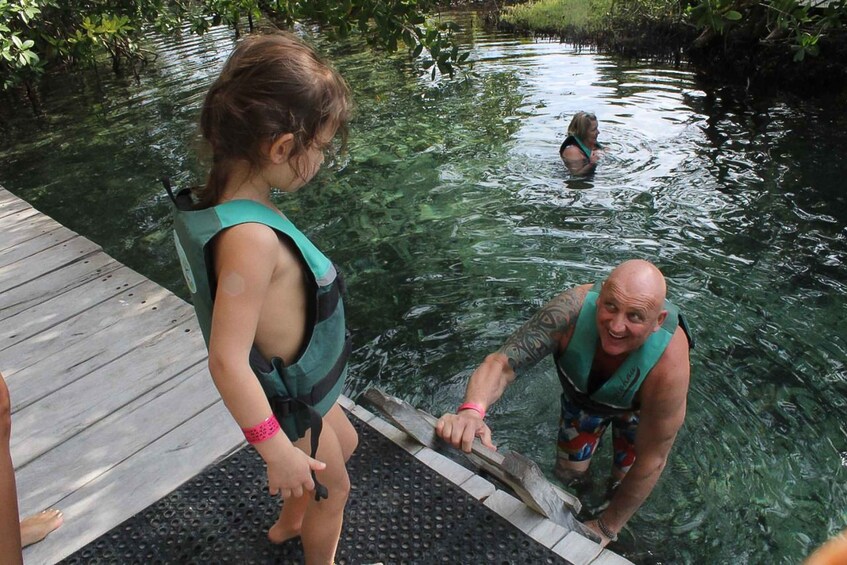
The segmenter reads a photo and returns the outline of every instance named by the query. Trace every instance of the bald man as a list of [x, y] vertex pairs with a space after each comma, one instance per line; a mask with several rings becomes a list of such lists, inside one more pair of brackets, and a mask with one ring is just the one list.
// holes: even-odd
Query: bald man
[[612, 423], [614, 456], [612, 478], [616, 486], [608, 506], [597, 519], [586, 524], [602, 538], [602, 546], [616, 539], [618, 533], [651, 493], [666, 464], [667, 458], [685, 416], [690, 369], [688, 332], [678, 309], [665, 299], [666, 285], [662, 273], [648, 261], [634, 260], [623, 262], [601, 283], [568, 289], [547, 303], [496, 352], [488, 355], [470, 378], [463, 402], [456, 414], [444, 414], [435, 428], [442, 439], [469, 453], [474, 437], [480, 437], [483, 444], [492, 448], [491, 432], [483, 419], [488, 408], [497, 401], [516, 375], [551, 354], [563, 388], [555, 474], [566, 482], [585, 475], [602, 433]]

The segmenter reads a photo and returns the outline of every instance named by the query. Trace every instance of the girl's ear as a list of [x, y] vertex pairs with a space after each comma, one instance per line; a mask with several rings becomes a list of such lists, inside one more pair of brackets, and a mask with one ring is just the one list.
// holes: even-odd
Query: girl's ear
[[294, 137], [292, 133], [286, 133], [276, 138], [271, 144], [269, 149], [268, 156], [271, 162], [278, 165], [287, 161], [294, 144]]

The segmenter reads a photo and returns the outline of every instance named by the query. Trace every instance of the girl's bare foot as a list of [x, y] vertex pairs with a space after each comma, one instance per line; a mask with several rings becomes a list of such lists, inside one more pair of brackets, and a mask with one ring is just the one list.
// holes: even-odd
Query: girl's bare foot
[[25, 518], [20, 523], [20, 527], [22, 547], [25, 547], [43, 540], [47, 535], [62, 525], [63, 521], [63, 515], [61, 511], [56, 509], [49, 509]]
[[271, 542], [275, 544], [280, 544], [295, 538], [301, 534], [300, 527], [293, 527], [288, 524], [284, 524], [280, 518], [268, 531], [268, 537]]

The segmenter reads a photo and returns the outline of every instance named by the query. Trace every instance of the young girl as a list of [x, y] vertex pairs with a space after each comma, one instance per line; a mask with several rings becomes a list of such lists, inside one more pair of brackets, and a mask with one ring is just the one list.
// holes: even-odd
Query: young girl
[[209, 370], [227, 408], [266, 463], [270, 494], [281, 494], [284, 503], [278, 520], [267, 534], [277, 544], [301, 535], [307, 565], [333, 563], [350, 486], [345, 464], [358, 443], [356, 432], [336, 401], [342, 389], [350, 349], [339, 288], [341, 284], [333, 264], [275, 207], [270, 198], [271, 188], [294, 193], [313, 177], [325, 159], [323, 153], [339, 130], [344, 135], [349, 112], [349, 91], [341, 76], [293, 35], [280, 33], [246, 38], [237, 46], [205, 98], [201, 116], [201, 130], [212, 151], [212, 163], [206, 186], [176, 195], [175, 242], [209, 353]]

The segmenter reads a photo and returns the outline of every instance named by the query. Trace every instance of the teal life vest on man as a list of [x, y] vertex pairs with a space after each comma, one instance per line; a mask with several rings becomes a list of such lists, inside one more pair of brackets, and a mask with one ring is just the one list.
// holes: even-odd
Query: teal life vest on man
[[[244, 223], [259, 223], [269, 226], [281, 237], [293, 244], [300, 256], [308, 283], [313, 290], [308, 307], [310, 321], [306, 333], [307, 342], [297, 359], [286, 365], [280, 357], [265, 360], [254, 346], [250, 354], [250, 365], [256, 375], [283, 430], [292, 442], [305, 435], [307, 429], [312, 428], [312, 457], [315, 456], [322, 424], [321, 417], [326, 414], [340, 396], [347, 370], [347, 363], [351, 350], [351, 341], [345, 323], [344, 307], [341, 296], [343, 282], [333, 263], [301, 232], [290, 221], [275, 210], [251, 200], [235, 200], [204, 209], [194, 209], [190, 191], [185, 188], [175, 196], [166, 182], [166, 187], [175, 204], [174, 235], [176, 248], [202, 333], [208, 348], [216, 287], [216, 280], [210, 242], [225, 229]], [[316, 497], [322, 494], [317, 487]]]
[[665, 299], [664, 308], [668, 313], [660, 329], [652, 334], [641, 347], [630, 353], [614, 374], [595, 390], [590, 391], [590, 379], [595, 353], [599, 343], [599, 338], [596, 320], [598, 298], [601, 286], [598, 281], [587, 294], [581, 308], [573, 334], [567, 346], [554, 361], [565, 396], [587, 411], [599, 414], [615, 414], [639, 409], [633, 399], [644, 380], [663, 354], [680, 324], [693, 347], [686, 322], [676, 306]]

